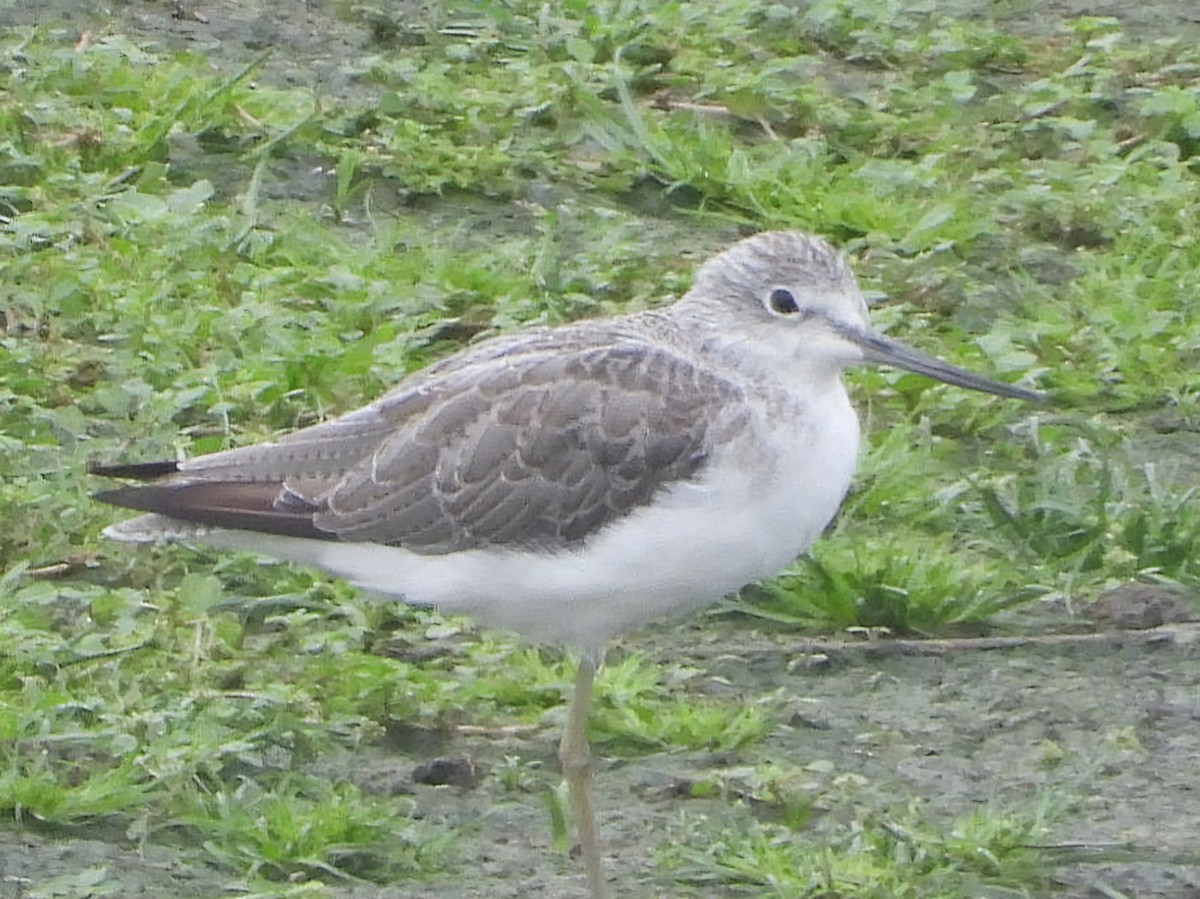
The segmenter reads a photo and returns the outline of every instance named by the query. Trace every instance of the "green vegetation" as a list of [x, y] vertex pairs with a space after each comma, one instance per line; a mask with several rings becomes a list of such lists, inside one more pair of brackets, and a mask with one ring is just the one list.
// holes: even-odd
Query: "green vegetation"
[[729, 831], [718, 835], [706, 834], [704, 849], [682, 848], [673, 852], [686, 876], [699, 885], [718, 883], [754, 887], [753, 895], [781, 897], [853, 896], [868, 899], [952, 899], [968, 896], [1020, 897], [1030, 895], [1030, 887], [1045, 888], [1037, 853], [1028, 848], [1042, 838], [1047, 828], [1041, 818], [990, 811], [987, 815], [977, 815], [933, 830], [905, 821], [867, 816], [843, 831], [841, 844], [828, 845], [819, 852], [779, 827], [760, 826], [749, 833]]
[[[370, 26], [372, 46], [342, 64], [337, 98], [270, 78], [272, 57], [221, 67], [108, 26], [87, 42], [52, 25], [0, 33], [0, 508], [0, 814], [54, 828], [119, 827], [140, 839], [190, 847], [264, 891], [321, 879], [431, 877], [455, 864], [454, 833], [438, 820], [395, 821], [396, 805], [313, 768], [324, 751], [366, 745], [400, 722], [444, 733], [460, 723], [537, 726], [553, 716], [571, 676], [558, 659], [414, 610], [381, 607], [309, 572], [183, 547], [133, 553], [98, 538], [113, 511], [88, 501], [87, 461], [195, 454], [248, 443], [356, 405], [477, 334], [640, 307], [685, 289], [693, 262], [746, 228], [798, 227], [825, 234], [847, 249], [866, 289], [888, 298], [873, 314], [888, 331], [962, 364], [1040, 386], [1055, 399], [1044, 409], [991, 400], [885, 370], [853, 376], [870, 443], [855, 490], [830, 534], [792, 571], [738, 609], [743, 621], [828, 629], [862, 625], [923, 634], [989, 618], [1051, 593], [1079, 599], [1136, 577], [1200, 586], [1200, 519], [1194, 465], [1165, 439], [1194, 429], [1200, 332], [1193, 282], [1200, 265], [1200, 50], [1187, 41], [1132, 42], [1112, 19], [1080, 19], [1045, 39], [891, 0], [818, 0], [812, 3], [488, 2], [458, 5], [444, 20], [405, 25], [363, 5], [340, 8], [348, 24]], [[762, 832], [726, 835], [707, 849], [664, 859], [697, 884], [761, 885], [785, 896], [954, 896], [982, 883], [1023, 896], [1041, 888], [1029, 820], [1005, 813], [938, 831], [866, 818], [818, 849]], [[671, 747], [732, 752], [764, 738], [776, 703], [673, 696], [696, 672], [631, 656], [603, 673], [591, 736], [612, 757]], [[556, 777], [511, 760], [492, 775], [500, 790], [536, 790]], [[800, 827], [809, 802], [791, 797], [781, 817]]]

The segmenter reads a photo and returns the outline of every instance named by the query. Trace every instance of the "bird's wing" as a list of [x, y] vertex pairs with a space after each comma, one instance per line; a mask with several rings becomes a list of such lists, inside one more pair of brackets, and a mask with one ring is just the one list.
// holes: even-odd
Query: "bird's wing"
[[[739, 388], [684, 357], [631, 340], [602, 346], [548, 347], [535, 342], [468, 356], [461, 363], [420, 374], [362, 410], [266, 444], [195, 458], [158, 482], [105, 492], [101, 500], [206, 525], [326, 539], [378, 542], [432, 555], [484, 547], [550, 550], [576, 545], [672, 484], [698, 476], [712, 446], [745, 424]], [[106, 471], [133, 477], [133, 466], [120, 466]]]

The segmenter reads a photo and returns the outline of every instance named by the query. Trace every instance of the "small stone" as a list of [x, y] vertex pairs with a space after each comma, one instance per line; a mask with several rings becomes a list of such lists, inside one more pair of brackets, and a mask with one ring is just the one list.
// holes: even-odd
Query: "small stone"
[[479, 784], [479, 772], [472, 758], [462, 757], [439, 758], [418, 766], [413, 772], [412, 779], [414, 783], [433, 786], [449, 785], [464, 789], [471, 789]]

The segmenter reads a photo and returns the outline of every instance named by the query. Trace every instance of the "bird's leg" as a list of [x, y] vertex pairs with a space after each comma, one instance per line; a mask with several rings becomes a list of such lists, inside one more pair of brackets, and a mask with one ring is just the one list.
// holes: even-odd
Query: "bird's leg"
[[559, 749], [560, 762], [568, 786], [569, 800], [575, 819], [581, 853], [584, 864], [590, 899], [610, 899], [611, 894], [605, 877], [600, 840], [591, 799], [591, 756], [586, 734], [586, 727], [591, 706], [593, 682], [598, 664], [595, 654], [585, 652], [580, 659], [573, 695], [569, 705], [568, 725]]

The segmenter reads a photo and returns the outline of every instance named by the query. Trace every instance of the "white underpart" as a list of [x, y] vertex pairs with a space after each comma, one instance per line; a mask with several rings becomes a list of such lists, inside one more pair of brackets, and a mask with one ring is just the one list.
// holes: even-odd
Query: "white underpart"
[[705, 477], [662, 492], [649, 507], [624, 517], [586, 542], [582, 551], [535, 553], [481, 549], [436, 556], [375, 544], [316, 541], [240, 531], [209, 530], [151, 515], [114, 526], [106, 535], [120, 540], [187, 539], [229, 549], [245, 550], [318, 567], [375, 594], [469, 615], [486, 626], [519, 632], [532, 639], [596, 650], [614, 635], [657, 619], [707, 605], [751, 582], [778, 573], [813, 543], [834, 516], [850, 484], [858, 449], [858, 423], [840, 380], [834, 377], [824, 390], [806, 390], [803, 413], [773, 421], [749, 439], [714, 449]]

